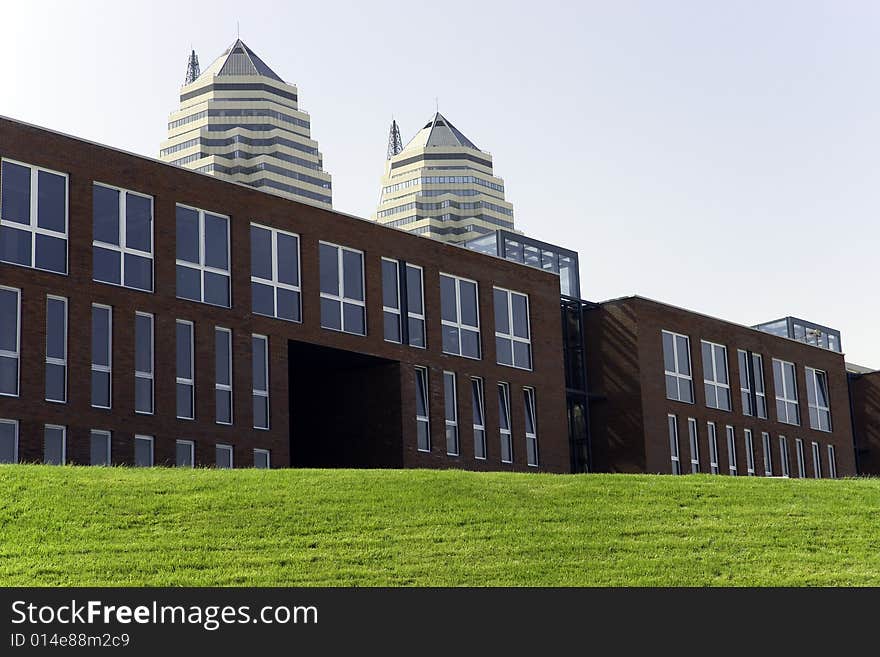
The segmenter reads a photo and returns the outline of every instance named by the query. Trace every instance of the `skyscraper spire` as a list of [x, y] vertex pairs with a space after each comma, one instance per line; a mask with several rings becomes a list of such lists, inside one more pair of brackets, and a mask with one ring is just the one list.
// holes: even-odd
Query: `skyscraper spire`
[[395, 120], [393, 118], [390, 130], [387, 155], [387, 160], [398, 154], [403, 150], [403, 146], [399, 128]]
[[193, 49], [188, 59], [187, 70], [184, 84], [190, 84], [198, 78], [200, 74], [199, 60], [194, 49]]

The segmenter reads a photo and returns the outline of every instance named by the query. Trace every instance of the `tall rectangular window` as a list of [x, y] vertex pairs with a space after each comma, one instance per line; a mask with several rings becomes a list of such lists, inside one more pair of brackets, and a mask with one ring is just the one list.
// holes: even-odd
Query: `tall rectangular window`
[[399, 275], [399, 262], [383, 257], [381, 261], [382, 271], [384, 340], [400, 344], [403, 340], [401, 290]]
[[688, 336], [682, 335], [663, 330], [662, 335], [666, 388], [667, 399], [690, 403], [694, 402], [692, 375]]
[[385, 341], [408, 344], [412, 346], [422, 348], [426, 347], [424, 323], [423, 276], [421, 267], [389, 258], [382, 258], [383, 313]]
[[231, 307], [229, 217], [177, 204], [176, 209], [176, 277], [177, 297], [224, 307]]
[[154, 414], [154, 316], [148, 313], [137, 312], [135, 318], [135, 412], [141, 414]]
[[525, 418], [526, 440], [527, 464], [536, 468], [539, 464], [539, 454], [537, 432], [537, 425], [535, 391], [533, 387], [523, 387]]
[[0, 261], [67, 275], [68, 224], [68, 178], [66, 174], [4, 159], [0, 165]]
[[821, 453], [819, 443], [815, 441], [811, 443], [813, 464], [813, 472], [814, 478], [822, 478], [821, 459]]
[[725, 346], [701, 340], [704, 378], [704, 386], [707, 407], [730, 411], [731, 407], [731, 402], [727, 360], [727, 351]]
[[478, 284], [473, 281], [445, 274], [440, 274], [441, 300], [442, 349], [444, 353], [476, 359], [481, 359], [481, 353], [478, 301]]
[[688, 430], [690, 447], [691, 463], [691, 470], [693, 474], [700, 474], [699, 442], [698, 437], [698, 424], [696, 419], [692, 418], [688, 418]]
[[528, 295], [495, 287], [494, 293], [496, 356], [499, 364], [530, 370], [532, 366], [529, 308]]
[[92, 407], [111, 409], [112, 391], [112, 307], [92, 303], [92, 354], [91, 377], [91, 391]]
[[254, 449], [253, 452], [254, 467], [257, 469], [270, 469], [270, 451], [265, 449]]
[[289, 321], [301, 322], [301, 299], [299, 235], [252, 223], [250, 227], [252, 309], [254, 313]]
[[484, 392], [484, 388], [483, 379], [476, 377], [471, 378], [473, 420], [474, 442], [474, 453], [476, 459], [486, 459], [485, 413]]
[[319, 249], [321, 316], [321, 327], [366, 336], [364, 273], [363, 252], [330, 243], [320, 242]]
[[419, 266], [406, 263], [406, 293], [404, 297], [406, 304], [408, 342], [411, 347], [426, 348], [425, 315], [423, 281], [423, 269]]
[[726, 428], [726, 436], [729, 467], [729, 472], [732, 476], [737, 474], [737, 460], [735, 440], [735, 432], [734, 427], [727, 425]]
[[149, 292], [153, 292], [153, 197], [98, 183], [93, 183], [93, 280]]
[[795, 442], [796, 442], [796, 452], [798, 471], [798, 477], [803, 479], [806, 475], [805, 459], [804, 448], [802, 439], [797, 438]]
[[771, 443], [770, 438], [770, 434], [766, 432], [762, 432], [762, 445], [763, 449], [764, 471], [765, 476], [769, 477], [773, 476]]
[[231, 425], [233, 421], [232, 362], [232, 333], [230, 329], [215, 326], [215, 421], [219, 424]]
[[268, 337], [261, 335], [253, 334], [252, 339], [253, 411], [253, 428], [269, 430], [270, 426], [269, 385], [269, 350]]
[[19, 392], [21, 310], [21, 293], [19, 289], [7, 287], [0, 287], [0, 395], [7, 396], [18, 396]]
[[135, 454], [134, 463], [136, 467], [152, 467], [154, 464], [154, 440], [152, 436], [136, 435], [134, 440]]
[[229, 469], [233, 468], [233, 447], [229, 445], [217, 444], [215, 447], [215, 467], [219, 469]]
[[190, 440], [176, 440], [176, 467], [194, 468], [194, 442]]
[[707, 424], [710, 462], [710, 468], [711, 474], [719, 474], [719, 464], [716, 425], [712, 422], [708, 422]]
[[668, 424], [668, 431], [670, 448], [671, 464], [671, 473], [676, 475], [681, 474], [681, 470], [679, 448], [678, 427], [677, 416], [670, 414], [667, 416]]
[[753, 432], [749, 429], [745, 429], [744, 431], [747, 465], [747, 476], [755, 476], [755, 457], [753, 439]]
[[828, 448], [828, 467], [829, 471], [828, 476], [833, 479], [837, 478], [835, 447], [829, 443]]
[[447, 455], [452, 456], [459, 456], [459, 451], [458, 416], [456, 382], [456, 377], [454, 373], [450, 372], [444, 372], [445, 427], [446, 433]]
[[107, 466], [111, 465], [111, 431], [92, 430], [90, 433], [90, 465], [97, 466]]
[[779, 422], [795, 425], [800, 425], [799, 408], [794, 364], [774, 358], [772, 362], [773, 366], [777, 413]]
[[46, 424], [44, 428], [44, 457], [43, 461], [45, 464], [62, 465], [66, 463], [66, 427]]
[[428, 372], [426, 368], [420, 367], [416, 367], [414, 371], [415, 375], [417, 442], [417, 451], [430, 452], [431, 448], [430, 437], [429, 403], [428, 392]]
[[790, 477], [790, 469], [789, 452], [787, 438], [784, 436], [779, 436], [781, 471], [781, 476], [786, 477]]
[[831, 431], [831, 416], [827, 377], [826, 372], [809, 367], [805, 367], [806, 377], [810, 427], [814, 429], [829, 432]]
[[511, 425], [509, 385], [503, 382], [498, 384], [499, 412], [499, 421], [501, 452], [501, 463], [513, 463], [512, 431]]
[[67, 298], [51, 296], [47, 296], [46, 318], [46, 354], [45, 377], [45, 397], [47, 401], [63, 403], [67, 401]]
[[19, 425], [17, 421], [6, 419], [0, 419], [0, 463], [18, 463], [18, 433]]
[[738, 357], [740, 377], [742, 406], [744, 415], [755, 416], [763, 419], [767, 419], [767, 410], [763, 371], [762, 355], [738, 349]]
[[178, 419], [195, 419], [194, 390], [194, 328], [192, 322], [184, 320], [176, 320], [176, 415]]

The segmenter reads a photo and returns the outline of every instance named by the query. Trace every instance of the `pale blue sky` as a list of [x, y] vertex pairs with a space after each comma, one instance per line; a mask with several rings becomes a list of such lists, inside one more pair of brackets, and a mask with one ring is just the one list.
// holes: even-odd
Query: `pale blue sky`
[[874, 293], [880, 208], [878, 86], [880, 4], [875, 2], [689, 1], [523, 2], [259, 2], [30, 2], [2, 3], [2, 34], [6, 62], [0, 94], [0, 114], [155, 157], [169, 112], [175, 108], [191, 43], [205, 66], [234, 40], [239, 20], [242, 38], [284, 79], [297, 85], [332, 179], [335, 208], [368, 217], [377, 200], [390, 118], [396, 116], [407, 140], [432, 115], [436, 96], [442, 112], [481, 148], [491, 152], [515, 210], [517, 226], [533, 236], [580, 251], [583, 296], [595, 300], [636, 293], [747, 325], [791, 314], [841, 329], [848, 360], [880, 368], [880, 346], [874, 332], [880, 321]]

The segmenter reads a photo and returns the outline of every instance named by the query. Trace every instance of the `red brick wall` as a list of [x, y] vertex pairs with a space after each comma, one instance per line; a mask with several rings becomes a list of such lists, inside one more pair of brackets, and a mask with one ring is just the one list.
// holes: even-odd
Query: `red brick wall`
[[880, 372], [873, 372], [856, 376], [851, 379], [851, 383], [853, 427], [858, 451], [859, 474], [875, 476], [880, 475]]

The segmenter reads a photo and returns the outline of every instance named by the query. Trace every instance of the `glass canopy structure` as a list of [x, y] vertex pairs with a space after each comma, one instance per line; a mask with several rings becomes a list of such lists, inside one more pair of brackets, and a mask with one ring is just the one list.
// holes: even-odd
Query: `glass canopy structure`
[[789, 316], [780, 319], [756, 325], [751, 327], [768, 333], [785, 337], [840, 353], [842, 352], [841, 335], [840, 331], [821, 325], [794, 317]]

